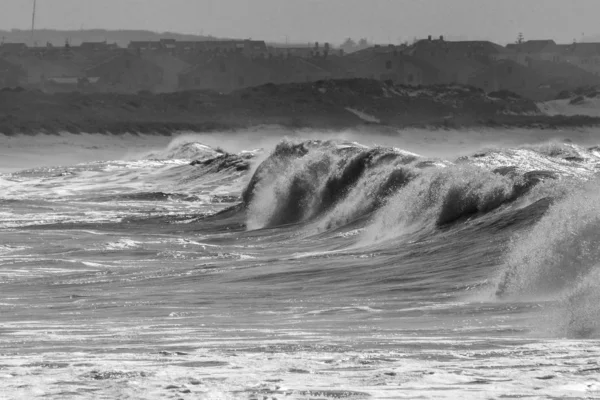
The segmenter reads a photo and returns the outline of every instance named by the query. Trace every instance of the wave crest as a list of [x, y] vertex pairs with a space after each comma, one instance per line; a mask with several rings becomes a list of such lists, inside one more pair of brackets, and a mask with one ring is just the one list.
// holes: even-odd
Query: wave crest
[[[299, 143], [285, 141], [279, 144], [272, 154], [257, 170], [250, 182], [243, 196], [249, 210], [248, 228], [255, 229], [305, 221], [317, 216], [327, 214], [346, 201], [351, 201], [350, 194], [355, 192], [357, 186], [368, 186], [369, 191], [352, 197], [364, 202], [360, 208], [365, 212], [373, 207], [381, 197], [387, 195], [400, 180], [400, 173], [389, 175], [381, 172], [390, 166], [407, 164], [417, 159], [415, 155], [399, 152], [392, 149], [378, 148], [369, 149], [359, 145], [346, 143], [312, 141]], [[370, 180], [365, 182], [367, 176]]]
[[495, 209], [513, 198], [514, 194], [515, 181], [510, 178], [479, 167], [467, 165], [460, 165], [450, 167], [427, 170], [396, 193], [376, 215], [373, 224], [369, 227], [367, 237], [376, 240], [396, 236], [401, 233], [410, 230], [439, 227], [478, 213], [485, 213]]
[[170, 160], [180, 159], [189, 160], [199, 160], [216, 157], [217, 156], [225, 153], [224, 151], [218, 148], [213, 148], [197, 141], [197, 139], [192, 136], [183, 135], [172, 140], [166, 148], [148, 153], [142, 155], [141, 159]]
[[[462, 157], [455, 163], [425, 158], [395, 148], [367, 147], [353, 143], [317, 140], [298, 142], [284, 140], [257, 169], [243, 194], [243, 199], [248, 211], [248, 228], [255, 229], [308, 221], [320, 216], [319, 229], [336, 228], [369, 214], [379, 209], [369, 230], [371, 238], [393, 236], [410, 226], [437, 228], [479, 214], [489, 213], [503, 205], [525, 197], [534, 190], [538, 197], [552, 194], [554, 184], [545, 185], [546, 189], [533, 189], [545, 182], [558, 180], [562, 177], [578, 178], [588, 176], [595, 166], [596, 156], [572, 145], [553, 145], [538, 149], [491, 150], [468, 157]], [[565, 160], [564, 153], [572, 150], [581, 156], [576, 160]]]

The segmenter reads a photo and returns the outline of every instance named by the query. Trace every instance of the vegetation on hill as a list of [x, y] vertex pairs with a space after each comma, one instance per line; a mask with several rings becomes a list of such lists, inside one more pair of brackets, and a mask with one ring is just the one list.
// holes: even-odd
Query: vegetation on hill
[[204, 131], [236, 129], [259, 125], [274, 124], [295, 128], [345, 128], [365, 124], [396, 128], [415, 127], [429, 127], [446, 128], [484, 126], [529, 126], [544, 127], [589, 125], [599, 123], [600, 119], [551, 117], [540, 114], [534, 102], [507, 92], [500, 92], [491, 96], [474, 87], [457, 85], [440, 85], [412, 87], [365, 79], [350, 79], [278, 85], [269, 84], [237, 91], [227, 95], [205, 91], [193, 91], [158, 94], [143, 92], [135, 94], [80, 93], [76, 92], [51, 94], [17, 89], [0, 91], [0, 132], [8, 135], [22, 133], [27, 134], [69, 132], [111, 133], [118, 134], [127, 132], [169, 134], [175, 131], [186, 130]]

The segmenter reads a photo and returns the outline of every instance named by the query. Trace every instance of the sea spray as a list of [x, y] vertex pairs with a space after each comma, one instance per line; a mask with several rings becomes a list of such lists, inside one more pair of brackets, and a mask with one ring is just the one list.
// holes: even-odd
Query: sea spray
[[552, 321], [553, 329], [557, 334], [573, 337], [597, 337], [600, 321], [600, 182], [597, 178], [583, 184], [550, 207], [545, 216], [529, 231], [515, 236], [506, 257], [506, 267], [497, 284], [496, 295], [502, 299], [543, 299], [555, 302], [548, 311], [548, 315]]
[[466, 165], [461, 165], [423, 171], [419, 177], [413, 180], [391, 197], [387, 203], [375, 216], [371, 225], [365, 234], [369, 240], [380, 240], [395, 237], [405, 232], [425, 229], [432, 230], [438, 227], [478, 213], [489, 212], [510, 200], [513, 194], [514, 182], [511, 178], [477, 167]]
[[555, 293], [572, 286], [576, 281], [590, 272], [600, 260], [600, 188], [598, 179], [585, 184], [580, 188], [552, 206], [544, 217], [529, 231], [524, 234], [515, 236], [506, 260], [507, 268], [498, 285], [498, 295], [503, 296], [525, 294], [542, 294]]
[[369, 171], [351, 188], [344, 200], [339, 202], [327, 213], [322, 218], [317, 225], [320, 231], [337, 228], [345, 225], [376, 210], [384, 203], [386, 198], [394, 193], [413, 179], [418, 175], [415, 169], [409, 166], [399, 165], [392, 163], [389, 165], [380, 166]]

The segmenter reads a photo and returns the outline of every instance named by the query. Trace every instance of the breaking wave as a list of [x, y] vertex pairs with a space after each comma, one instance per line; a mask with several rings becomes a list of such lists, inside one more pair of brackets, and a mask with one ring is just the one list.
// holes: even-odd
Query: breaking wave
[[160, 160], [183, 159], [196, 160], [214, 157], [226, 153], [220, 149], [214, 149], [207, 145], [198, 142], [193, 138], [183, 136], [175, 139], [164, 149], [147, 153], [140, 156], [143, 159], [155, 159]]
[[301, 142], [283, 141], [257, 169], [242, 196], [248, 211], [247, 224], [249, 229], [267, 228], [296, 223], [315, 222], [319, 230], [335, 229], [366, 216], [372, 215], [367, 234], [375, 239], [393, 237], [411, 227], [435, 229], [472, 217], [486, 214], [517, 201], [523, 206], [545, 197], [558, 197], [565, 186], [556, 182], [583, 179], [594, 172], [594, 166], [600, 159], [591, 152], [566, 144], [553, 144], [538, 150], [527, 148], [507, 150], [491, 150], [451, 162], [437, 159], [430, 159], [395, 148], [368, 148], [355, 143], [328, 141], [309, 141]]
[[382, 204], [383, 200], [395, 190], [411, 179], [412, 173], [408, 165], [420, 158], [416, 154], [388, 148], [366, 148], [355, 143], [313, 141], [297, 143], [283, 141], [257, 170], [243, 196], [249, 210], [248, 228], [252, 229], [269, 227], [311, 220], [319, 216], [329, 215], [323, 222], [325, 228], [337, 227], [374, 210]]
[[[376, 245], [388, 250], [404, 237], [411, 237], [410, 241], [431, 240], [449, 229], [455, 229], [455, 235], [461, 235], [460, 228], [470, 226], [473, 220], [484, 230], [500, 223], [508, 227], [519, 221], [521, 228], [512, 230], [510, 243], [504, 251], [504, 270], [494, 284], [495, 298], [500, 301], [507, 299], [548, 299], [554, 303], [552, 310], [563, 335], [585, 337], [597, 335], [600, 327], [600, 221], [600, 181], [594, 177], [600, 165], [600, 155], [596, 148], [585, 149], [570, 143], [550, 143], [513, 149], [490, 149], [452, 161], [427, 158], [395, 148], [367, 147], [354, 143], [330, 141], [313, 141], [295, 142], [286, 140], [280, 143], [266, 160], [257, 168], [242, 196], [246, 212], [246, 228], [252, 230], [295, 224], [321, 232], [343, 229], [355, 236], [359, 245]], [[469, 249], [471, 255], [483, 249]]]

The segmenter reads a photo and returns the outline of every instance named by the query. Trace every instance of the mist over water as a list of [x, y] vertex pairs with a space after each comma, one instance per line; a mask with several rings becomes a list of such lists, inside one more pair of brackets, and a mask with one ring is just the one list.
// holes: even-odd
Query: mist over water
[[515, 396], [596, 396], [600, 387], [589, 375], [597, 368], [600, 307], [599, 253], [600, 193], [597, 173], [600, 162], [596, 131], [489, 130], [485, 131], [288, 131], [272, 125], [247, 131], [209, 134], [183, 133], [177, 137], [76, 135], [0, 138], [5, 153], [0, 168], [0, 386], [9, 398], [122, 396], [136, 398], [194, 395], [198, 398], [395, 398], [399, 395], [447, 398]]

